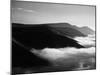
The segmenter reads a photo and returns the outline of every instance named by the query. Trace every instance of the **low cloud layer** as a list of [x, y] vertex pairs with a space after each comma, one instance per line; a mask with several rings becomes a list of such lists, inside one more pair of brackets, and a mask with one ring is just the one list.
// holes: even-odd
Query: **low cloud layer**
[[79, 42], [78, 43], [85, 46], [86, 45], [91, 45], [95, 46], [95, 35], [89, 35], [86, 37], [77, 37], [73, 39]]
[[[41, 50], [32, 49], [31, 52], [42, 58], [49, 60], [53, 65], [67, 65], [67, 66], [75, 64], [76, 65], [77, 63], [78, 66], [76, 70], [82, 69], [86, 69], [91, 68], [92, 65], [92, 68], [95, 63], [95, 47], [83, 48], [78, 49], [80, 48], [69, 47], [66, 47], [64, 48], [45, 48]], [[83, 37], [85, 38], [81, 37], [74, 38], [79, 41], [78, 42], [82, 45], [93, 45], [96, 43], [94, 42], [93, 41], [94, 38], [92, 36], [92, 39], [89, 39], [89, 37]], [[83, 66], [84, 64], [88, 64], [88, 66], [84, 68]]]
[[79, 49], [75, 48], [69, 48], [71, 47], [67, 48], [61, 48], [57, 49], [51, 48], [46, 48], [40, 51], [38, 50], [34, 50], [34, 49], [31, 51], [37, 55], [49, 60], [56, 60], [60, 58], [64, 59], [62, 58], [66, 59], [64, 58], [68, 59], [66, 58], [72, 58], [74, 56], [84, 56], [82, 57], [86, 56], [89, 57], [90, 56], [94, 56], [95, 54], [95, 48], [94, 47], [88, 48], [83, 48]]

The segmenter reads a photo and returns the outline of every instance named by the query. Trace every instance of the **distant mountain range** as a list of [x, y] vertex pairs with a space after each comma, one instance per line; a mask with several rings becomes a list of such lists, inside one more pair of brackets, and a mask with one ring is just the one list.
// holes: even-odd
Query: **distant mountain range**
[[90, 28], [86, 26], [82, 27], [78, 27], [74, 26], [73, 27], [81, 32], [85, 35], [89, 35], [90, 34], [91, 35], [95, 33], [95, 31]]
[[[68, 36], [74, 37], [75, 35], [78, 36], [86, 36], [90, 34], [91, 35], [95, 33], [95, 31], [94, 31], [90, 28], [87, 26], [82, 27], [78, 27], [74, 25], [72, 25], [68, 23], [52, 23], [48, 25], [52, 26], [50, 27], [56, 28], [56, 29], [66, 33], [66, 35], [70, 35]], [[70, 34], [68, 34], [68, 33], [69, 33]]]

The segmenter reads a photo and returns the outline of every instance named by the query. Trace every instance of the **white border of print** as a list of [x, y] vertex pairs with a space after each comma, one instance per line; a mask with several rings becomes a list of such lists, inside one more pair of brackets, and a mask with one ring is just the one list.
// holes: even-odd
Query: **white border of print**
[[[0, 14], [0, 75], [10, 75], [10, 61], [11, 53], [10, 55], [11, 51], [10, 42], [10, 38], [11, 32], [10, 34], [11, 29], [10, 24], [10, 0], [1, 0], [0, 3], [0, 11], [1, 9]], [[100, 26], [100, 20], [99, 22], [100, 18], [100, 13], [99, 15], [100, 11], [100, 0], [23, 0], [26, 1], [34, 1], [47, 2], [62, 3], [77, 4], [93, 5], [96, 5], [97, 15], [96, 21], [97, 25], [96, 23], [97, 27], [96, 25], [97, 33], [97, 40], [96, 38], [97, 42], [97, 51], [96, 49], [97, 53], [97, 69], [95, 70], [91, 70], [77, 71], [59, 72], [42, 73], [34, 74], [28, 74], [31, 75], [64, 75], [68, 74], [69, 75], [75, 75], [73, 74], [81, 75], [79, 74], [84, 75], [90, 75], [88, 74], [95, 75], [93, 74], [98, 75], [100, 71], [100, 59], [99, 61], [100, 57], [99, 59], [100, 55], [100, 51], [99, 48], [100, 50], [99, 44], [100, 46], [100, 28], [99, 30]]]

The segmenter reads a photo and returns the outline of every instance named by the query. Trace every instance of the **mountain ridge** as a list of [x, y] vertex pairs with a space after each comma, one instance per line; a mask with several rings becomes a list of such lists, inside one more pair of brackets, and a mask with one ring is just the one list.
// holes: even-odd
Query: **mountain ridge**
[[74, 28], [68, 23], [56, 23], [42, 24], [18, 24], [20, 23], [16, 24], [18, 23], [13, 23], [12, 27], [13, 26], [14, 27], [15, 26], [19, 27], [17, 26], [22, 27], [20, 26], [24, 27], [28, 27], [26, 26], [30, 27], [39, 26], [45, 26], [43, 25], [48, 26], [54, 30], [56, 30], [57, 32], [60, 31], [58, 32], [62, 34], [63, 32], [63, 34], [73, 38], [73, 37], [80, 36], [86, 36], [86, 35], [82, 33], [78, 30]]

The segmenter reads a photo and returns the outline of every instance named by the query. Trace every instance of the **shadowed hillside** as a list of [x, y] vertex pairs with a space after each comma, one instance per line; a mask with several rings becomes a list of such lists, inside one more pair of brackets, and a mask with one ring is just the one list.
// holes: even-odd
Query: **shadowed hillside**
[[77, 43], [78, 42], [72, 39], [56, 33], [54, 33], [54, 30], [53, 32], [51, 27], [48, 26], [50, 25], [44, 25], [46, 24], [42, 25], [44, 24], [40, 25], [32, 25], [34, 26], [30, 25], [26, 25], [14, 24], [13, 22], [12, 27], [12, 36], [17, 40], [26, 46], [29, 47], [37, 49], [42, 49], [46, 47], [51, 48], [57, 48], [70, 47], [74, 47], [79, 48], [84, 47], [80, 45]]

